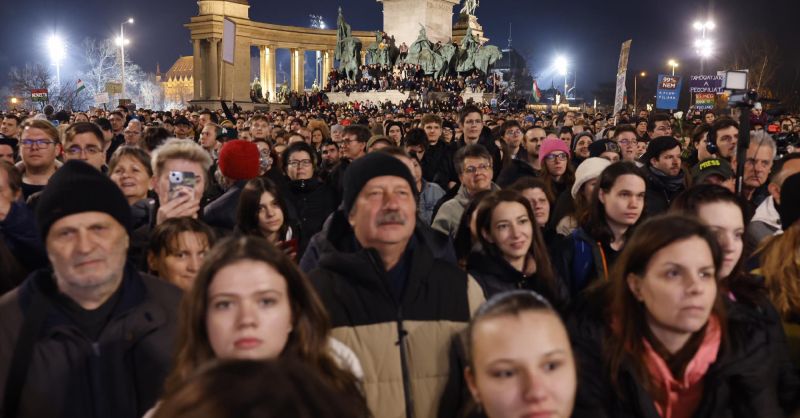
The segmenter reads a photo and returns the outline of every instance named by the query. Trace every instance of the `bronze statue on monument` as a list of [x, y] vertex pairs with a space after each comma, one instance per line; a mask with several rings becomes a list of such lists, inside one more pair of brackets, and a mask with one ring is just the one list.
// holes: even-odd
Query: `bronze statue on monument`
[[351, 27], [345, 21], [340, 7], [337, 22], [337, 43], [334, 53], [334, 58], [339, 61], [339, 65], [337, 69], [345, 74], [351, 81], [357, 78], [359, 69], [361, 62], [361, 49], [362, 45], [360, 40], [352, 36]]
[[460, 12], [462, 14], [464, 14], [474, 16], [476, 10], [479, 5], [479, 0], [464, 0], [464, 4]]

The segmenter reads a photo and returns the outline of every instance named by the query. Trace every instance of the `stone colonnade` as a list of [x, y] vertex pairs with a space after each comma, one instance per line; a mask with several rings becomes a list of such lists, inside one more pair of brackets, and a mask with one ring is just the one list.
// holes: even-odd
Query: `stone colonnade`
[[[336, 29], [320, 29], [255, 22], [249, 19], [249, 4], [247, 0], [198, 0], [199, 12], [185, 27], [190, 30], [193, 50], [194, 101], [201, 105], [221, 99], [245, 102], [250, 101], [250, 86], [253, 80], [251, 73], [251, 47], [259, 49], [258, 74], [264, 96], [274, 101], [277, 91], [276, 51], [287, 48], [290, 54], [290, 81], [288, 89], [301, 92], [305, 87], [304, 78], [305, 52], [319, 51], [321, 88], [328, 84], [328, 74], [333, 68], [337, 33]], [[225, 25], [236, 26], [232, 41], [234, 58], [232, 63], [223, 61]], [[374, 41], [374, 32], [353, 31], [352, 36], [359, 38], [365, 46]]]

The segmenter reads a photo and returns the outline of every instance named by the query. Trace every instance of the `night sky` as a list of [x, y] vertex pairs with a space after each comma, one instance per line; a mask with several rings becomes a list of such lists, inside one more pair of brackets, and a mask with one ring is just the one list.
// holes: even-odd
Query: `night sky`
[[[679, 73], [696, 72], [699, 60], [691, 47], [694, 37], [691, 22], [710, 16], [719, 26], [712, 36], [717, 40], [718, 59], [710, 61], [709, 66], [717, 70], [726, 52], [738, 42], [754, 33], [764, 34], [779, 45], [787, 58], [780, 64], [783, 78], [796, 78], [799, 63], [800, 30], [797, 25], [800, 14], [800, 2], [796, 0], [728, 0], [618, 1], [578, 0], [568, 1], [483, 0], [476, 13], [491, 43], [504, 48], [508, 43], [510, 23], [513, 45], [528, 61], [542, 88], [549, 87], [553, 74], [551, 67], [555, 54], [563, 54], [577, 70], [577, 87], [582, 95], [589, 96], [598, 83], [613, 82], [621, 43], [627, 39], [633, 39], [629, 72], [667, 73], [666, 61], [673, 57], [680, 62]], [[0, 86], [4, 85], [9, 68], [35, 62], [48, 63], [44, 42], [50, 33], [57, 30], [70, 44], [67, 60], [62, 68], [62, 79], [71, 75], [77, 64], [79, 42], [86, 37], [98, 38], [116, 36], [120, 22], [130, 16], [136, 19], [135, 25], [126, 27], [126, 35], [133, 42], [126, 52], [146, 71], [154, 73], [157, 61], [165, 72], [178, 56], [192, 53], [189, 34], [182, 25], [198, 12], [196, 2], [187, 0], [141, 0], [121, 2], [102, 0], [61, 1], [47, 0], [31, 0], [24, 2], [0, 0], [0, 40]], [[271, 23], [309, 26], [309, 14], [321, 14], [329, 26], [335, 26], [337, 6], [341, 5], [347, 20], [355, 30], [380, 29], [382, 25], [381, 4], [373, 0], [349, 0], [338, 3], [322, 0], [293, 0], [289, 8], [284, 1], [251, 0], [250, 16], [253, 20]], [[555, 85], [563, 84], [563, 78], [555, 77]]]

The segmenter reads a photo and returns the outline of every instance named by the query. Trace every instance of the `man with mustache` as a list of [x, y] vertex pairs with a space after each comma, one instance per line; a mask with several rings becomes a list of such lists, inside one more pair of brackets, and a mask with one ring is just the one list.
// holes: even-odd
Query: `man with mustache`
[[666, 212], [675, 197], [686, 189], [686, 176], [682, 168], [680, 143], [674, 138], [670, 136], [661, 136], [651, 140], [644, 155], [642, 156], [641, 161], [645, 166], [647, 176], [646, 199], [645, 209], [647, 216], [651, 216]]
[[177, 307], [180, 301], [180, 290], [165, 281], [140, 273], [130, 264], [126, 263], [131, 225], [131, 212], [127, 201], [117, 186], [97, 169], [82, 161], [68, 161], [50, 179], [38, 201], [36, 218], [51, 266], [34, 271], [20, 286], [0, 298], [0, 393], [4, 393], [0, 406], [4, 416], [30, 417], [53, 416], [141, 417], [158, 399], [164, 378], [169, 369], [177, 327]]
[[437, 239], [430, 229], [416, 223], [417, 192], [414, 178], [408, 167], [396, 157], [379, 152], [368, 154], [354, 161], [345, 173], [342, 210], [335, 212], [328, 227], [320, 233], [325, 235], [317, 268], [309, 273], [330, 316], [333, 329], [332, 336], [350, 347], [361, 361], [365, 371], [364, 388], [370, 409], [376, 418], [403, 416], [427, 417], [436, 415], [440, 402], [450, 402], [442, 396], [449, 373], [461, 373], [451, 369], [447, 360], [452, 337], [465, 328], [473, 308], [484, 299], [476, 282], [452, 264], [435, 256], [432, 250]]

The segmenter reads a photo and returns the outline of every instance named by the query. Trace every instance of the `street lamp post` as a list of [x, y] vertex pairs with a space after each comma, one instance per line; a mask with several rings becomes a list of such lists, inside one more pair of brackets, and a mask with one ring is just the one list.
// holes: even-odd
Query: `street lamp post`
[[120, 46], [121, 56], [121, 99], [125, 99], [125, 63], [124, 46], [129, 41], [125, 39], [124, 34], [124, 24], [134, 24], [134, 18], [130, 18], [120, 24], [120, 35], [117, 41], [118, 45]]
[[671, 58], [668, 62], [668, 65], [672, 67], [672, 76], [675, 76], [675, 68], [679, 66], [679, 64], [676, 60], [672, 59]]
[[701, 34], [700, 38], [696, 39], [694, 44], [696, 51], [700, 57], [700, 73], [704, 74], [704, 62], [706, 58], [710, 57], [713, 52], [713, 41], [707, 37], [707, 33], [715, 29], [716, 25], [713, 21], [709, 20], [704, 22], [698, 21], [694, 22], [693, 28]]
[[565, 57], [561, 56], [557, 56], [555, 60], [555, 68], [558, 73], [564, 76], [564, 98], [568, 105], [568, 95], [567, 91], [568, 87], [568, 78], [567, 80], [568, 72], [568, 63]]
[[637, 102], [638, 96], [637, 81], [639, 77], [643, 77], [642, 78], [646, 76], [646, 72], [642, 71], [641, 73], [635, 75], [634, 80], [634, 114], [637, 110]]
[[65, 45], [63, 41], [59, 36], [54, 34], [50, 38], [48, 44], [49, 54], [52, 61], [56, 68], [56, 81], [59, 88], [61, 84], [60, 75], [60, 65], [65, 55]]

